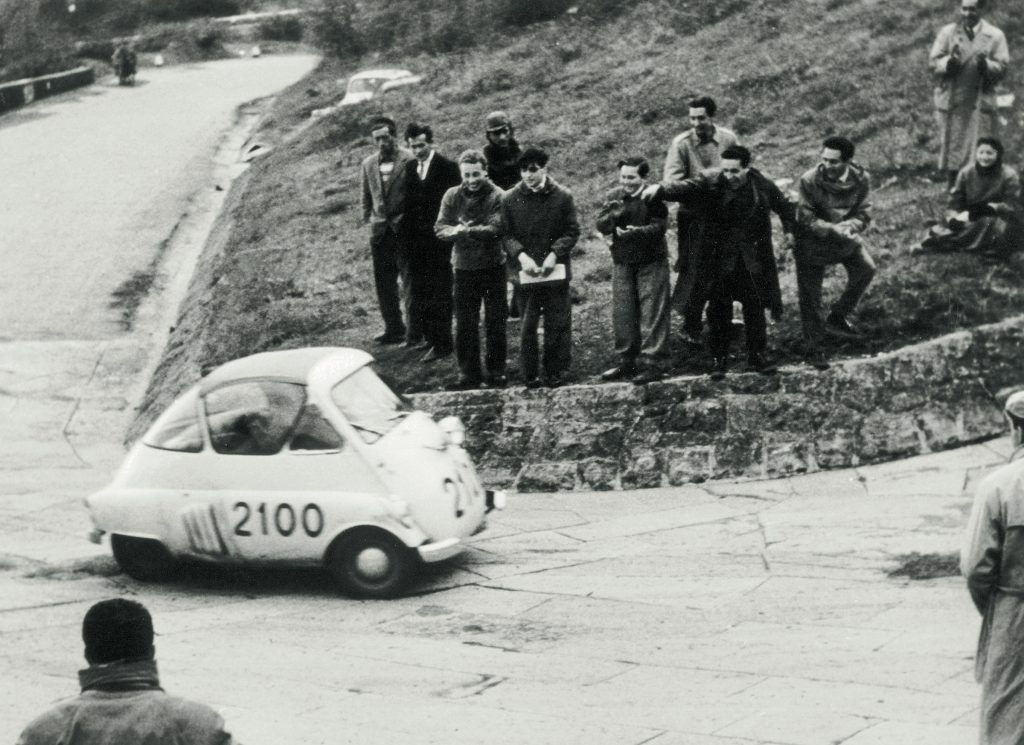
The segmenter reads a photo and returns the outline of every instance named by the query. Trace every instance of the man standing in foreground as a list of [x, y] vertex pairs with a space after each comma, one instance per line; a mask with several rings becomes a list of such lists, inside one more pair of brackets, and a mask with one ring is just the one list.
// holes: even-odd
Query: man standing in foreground
[[931, 49], [929, 60], [935, 82], [934, 103], [940, 135], [939, 170], [945, 173], [950, 188], [959, 170], [970, 162], [978, 137], [998, 135], [999, 126], [995, 86], [1004, 76], [1010, 59], [1004, 32], [981, 18], [986, 0], [961, 0], [960, 22], [950, 23], [941, 29]]
[[[386, 117], [378, 117], [371, 122], [370, 130], [377, 152], [364, 159], [361, 166], [362, 221], [370, 225], [370, 244], [378, 303], [385, 326], [384, 332], [373, 339], [379, 344], [397, 344], [406, 340], [406, 327], [403, 321], [400, 299], [405, 301], [407, 311], [410, 297], [408, 256], [402, 241], [401, 227], [405, 209], [407, 172], [405, 166], [412, 157], [411, 153], [397, 146], [395, 121]], [[401, 296], [397, 285], [401, 276]]]
[[410, 288], [408, 346], [419, 344], [417, 336], [422, 335], [422, 347], [427, 350], [420, 360], [426, 364], [449, 356], [453, 349], [451, 326], [452, 314], [452, 291], [451, 244], [438, 239], [433, 230], [445, 191], [461, 182], [459, 166], [434, 150], [432, 127], [411, 122], [406, 128], [405, 137], [414, 159], [406, 163], [407, 204], [403, 223], [404, 243], [408, 252]]
[[[1024, 741], [1024, 622], [1024, 460], [1017, 460], [997, 470], [982, 481], [975, 496], [960, 561], [960, 570], [966, 579], [971, 598], [982, 618], [982, 623], [975, 661], [975, 677], [982, 686], [980, 714], [980, 745], [1015, 745]], [[1024, 423], [1024, 402], [1018, 393], [1007, 402], [1006, 411], [1015, 444], [1019, 444]]]
[[112, 743], [145, 743], [149, 745], [231, 745], [233, 738], [225, 731], [223, 718], [209, 706], [166, 694], [160, 686], [154, 655], [152, 618], [146, 608], [135, 601], [117, 598], [96, 603], [86, 613], [82, 627], [85, 655], [89, 667], [79, 672], [81, 695], [58, 704], [31, 722], [18, 739], [18, 745], [108, 745]]
[[[690, 128], [674, 138], [668, 149], [664, 166], [663, 181], [678, 183], [695, 177], [703, 170], [718, 168], [721, 163], [721, 151], [729, 147], [740, 144], [737, 137], [731, 130], [716, 125], [714, 120], [717, 110], [716, 102], [709, 96], [701, 96], [690, 101], [688, 105], [688, 113]], [[682, 289], [687, 283], [686, 276], [691, 269], [690, 257], [694, 250], [693, 244], [699, 237], [699, 221], [696, 215], [681, 204], [677, 213], [677, 229], [678, 257], [676, 267], [678, 275], [673, 299], [677, 310], [683, 317], [683, 338], [693, 345], [700, 345], [703, 326], [704, 307], [691, 304], [685, 307], [678, 301], [684, 294]]]
[[[527, 148], [518, 159], [522, 181], [503, 196], [501, 210], [506, 252], [510, 262], [531, 277], [548, 277], [558, 264], [564, 266], [565, 278], [555, 282], [523, 286], [524, 304], [521, 331], [520, 370], [527, 388], [559, 387], [571, 363], [571, 304], [569, 286], [571, 275], [570, 251], [581, 236], [573, 195], [547, 175], [548, 154], [539, 148]], [[543, 365], [545, 377], [540, 379], [538, 327], [542, 317], [544, 326]]]
[[642, 195], [649, 201], [662, 196], [667, 200], [678, 201], [699, 215], [701, 236], [692, 256], [692, 267], [682, 288], [684, 303], [708, 304], [711, 349], [714, 360], [710, 378], [717, 380], [723, 379], [728, 370], [733, 301], [741, 302], [744, 316], [748, 370], [771, 375], [777, 368], [766, 356], [767, 340], [766, 308], [778, 319], [782, 312], [781, 293], [772, 244], [771, 212], [775, 212], [781, 220], [785, 236], [784, 250], [790, 245], [795, 224], [795, 209], [774, 183], [758, 170], [750, 167], [751, 153], [746, 147], [734, 145], [721, 152], [721, 168], [682, 182], [667, 182], [646, 187]]
[[[863, 336], [847, 320], [874, 277], [876, 267], [860, 236], [870, 223], [870, 175], [852, 160], [856, 146], [846, 137], [832, 136], [824, 140], [819, 164], [802, 175], [798, 184], [797, 231], [795, 254], [800, 308], [807, 360], [818, 369], [823, 370], [829, 367], [823, 348], [825, 332], [842, 339], [859, 339]], [[847, 286], [823, 322], [821, 308], [823, 278], [828, 266], [841, 263], [847, 271]]]

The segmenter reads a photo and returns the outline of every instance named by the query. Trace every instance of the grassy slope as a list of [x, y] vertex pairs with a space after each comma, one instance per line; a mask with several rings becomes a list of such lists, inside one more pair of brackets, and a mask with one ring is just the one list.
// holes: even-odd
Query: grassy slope
[[[240, 224], [211, 280], [218, 283], [202, 357], [211, 364], [264, 349], [333, 343], [368, 348], [380, 328], [365, 233], [361, 226], [357, 164], [371, 149], [360, 124], [383, 107], [401, 123], [419, 119], [433, 124], [441, 150], [450, 156], [482, 142], [482, 120], [487, 111], [502, 107], [513, 114], [521, 142], [540, 144], [553, 152], [551, 173], [575, 192], [585, 230], [573, 282], [581, 300], [574, 308], [575, 372], [582, 379], [611, 364], [609, 253], [592, 226], [601, 195], [614, 179], [614, 162], [624, 154], [643, 153], [659, 173], [668, 141], [685, 126], [686, 102], [693, 94], [709, 92], [720, 103], [719, 122], [734, 127], [755, 150], [755, 164], [774, 178], [794, 178], [814, 164], [820, 140], [828, 132], [848, 133], [859, 143], [858, 159], [874, 173], [876, 223], [869, 237], [881, 271], [857, 315], [872, 340], [839, 352], [859, 356], [1024, 310], [1021, 261], [993, 267], [969, 257], [910, 257], [908, 248], [921, 237], [923, 220], [942, 214], [943, 187], [928, 180], [936, 149], [926, 58], [931, 38], [951, 15], [933, 0], [909, 0], [900, 4], [863, 0], [783, 0], [719, 4], [729, 17], [705, 28], [693, 28], [686, 4], [651, 0], [606, 25], [568, 18], [529, 29], [497, 46], [434, 58], [424, 56], [361, 61], [361, 66], [386, 62], [427, 73], [423, 86], [347, 110], [307, 128], [298, 138], [254, 166], [253, 185], [237, 216]], [[335, 81], [356, 68], [330, 63], [283, 97], [267, 120], [272, 129], [289, 125], [340, 94]], [[430, 390], [454, 376], [454, 363], [420, 367], [410, 351], [373, 348], [386, 371], [406, 390]], [[791, 258], [781, 256], [787, 316], [770, 329], [771, 342], [783, 358], [791, 358], [800, 331]], [[1012, 50], [1024, 48], [1024, 22], [997, 12], [992, 18], [1007, 31]], [[1011, 163], [1021, 147], [1021, 123], [1016, 112], [1006, 135]], [[510, 365], [515, 367], [517, 325], [510, 324]], [[695, 360], [680, 360], [680, 371], [699, 370]], [[835, 294], [840, 276], [832, 275], [825, 292]], [[1009, 84], [1022, 99], [1016, 78]]]

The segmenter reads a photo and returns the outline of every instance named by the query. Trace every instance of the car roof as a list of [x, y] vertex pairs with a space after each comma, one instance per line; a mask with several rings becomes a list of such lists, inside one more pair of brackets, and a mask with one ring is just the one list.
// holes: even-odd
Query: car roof
[[412, 74], [409, 70], [394, 68], [383, 68], [379, 69], [363, 70], [352, 75], [350, 79], [375, 78], [394, 78], [412, 76]]
[[374, 360], [371, 355], [359, 349], [340, 347], [311, 347], [260, 353], [228, 362], [218, 367], [206, 376], [200, 383], [200, 393], [204, 394], [210, 390], [225, 383], [243, 379], [270, 378], [306, 384], [311, 371], [319, 364], [326, 362], [337, 371], [338, 379], [344, 377]]

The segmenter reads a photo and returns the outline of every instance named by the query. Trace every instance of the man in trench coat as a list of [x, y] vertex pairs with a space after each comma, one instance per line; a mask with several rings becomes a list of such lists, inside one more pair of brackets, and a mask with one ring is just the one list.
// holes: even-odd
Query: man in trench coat
[[969, 163], [978, 137], [997, 136], [999, 127], [995, 86], [1005, 75], [1009, 61], [1008, 47], [1003, 31], [981, 18], [986, 0], [961, 0], [960, 22], [950, 23], [941, 29], [931, 49], [929, 63], [935, 80], [934, 103], [940, 136], [939, 170], [944, 172], [951, 187], [959, 170]]
[[975, 497], [960, 561], [961, 573], [965, 576], [972, 600], [983, 618], [975, 662], [975, 676], [982, 686], [980, 714], [980, 745], [1013, 745], [1024, 742], [1024, 458], [1004, 466], [987, 477], [980, 485]]

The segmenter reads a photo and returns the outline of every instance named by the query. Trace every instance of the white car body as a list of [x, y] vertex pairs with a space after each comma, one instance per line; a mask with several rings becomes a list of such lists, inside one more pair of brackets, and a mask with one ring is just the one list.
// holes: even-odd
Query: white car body
[[353, 75], [347, 82], [345, 95], [338, 105], [345, 106], [354, 104], [371, 99], [385, 92], [396, 88], [421, 82], [423, 76], [415, 75], [407, 70], [401, 69], [387, 68], [361, 71]]
[[[384, 554], [393, 551], [388, 541], [427, 562], [443, 560], [462, 551], [466, 539], [484, 528], [488, 509], [503, 506], [504, 494], [485, 491], [461, 442], [462, 425], [453, 417], [436, 424], [427, 414], [409, 409], [369, 367], [373, 357], [357, 349], [311, 348], [258, 354], [222, 365], [176, 400], [132, 449], [110, 485], [85, 499], [98, 537], [111, 535], [116, 558], [130, 575], [147, 575], [147, 566], [125, 566], [124, 538], [134, 545], [162, 546], [173, 560], [186, 558], [228, 563], [326, 564], [334, 572], [335, 555], [354, 535], [376, 536]], [[356, 594], [387, 597], [398, 589], [389, 587], [378, 593], [372, 586], [347, 586], [342, 577], [343, 588]], [[351, 572], [361, 562], [379, 562], [381, 557], [369, 550], [351, 558]]]

